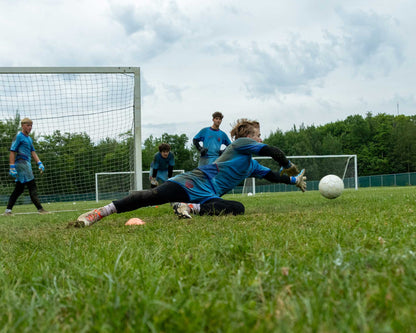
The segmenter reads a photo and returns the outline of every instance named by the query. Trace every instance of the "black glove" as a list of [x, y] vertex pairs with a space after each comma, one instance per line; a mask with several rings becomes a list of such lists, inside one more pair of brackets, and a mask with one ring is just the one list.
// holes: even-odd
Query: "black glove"
[[208, 149], [204, 147], [202, 148], [201, 148], [200, 152], [201, 156], [206, 156], [208, 152]]

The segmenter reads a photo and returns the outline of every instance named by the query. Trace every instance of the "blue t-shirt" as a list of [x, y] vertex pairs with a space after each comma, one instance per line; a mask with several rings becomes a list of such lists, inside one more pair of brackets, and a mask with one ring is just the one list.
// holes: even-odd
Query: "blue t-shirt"
[[197, 133], [193, 139], [203, 142], [203, 147], [208, 149], [207, 156], [201, 156], [199, 162], [198, 166], [209, 164], [214, 162], [218, 158], [222, 143], [226, 146], [230, 145], [231, 142], [226, 133], [221, 130], [216, 130], [211, 127], [207, 127], [202, 129]]
[[16, 152], [15, 165], [16, 165], [17, 177], [15, 181], [20, 181], [18, 182], [24, 183], [28, 182], [34, 179], [31, 163], [32, 151], [35, 151], [32, 138], [29, 136], [27, 136], [21, 132], [19, 132], [14, 139], [11, 146], [10, 151]]
[[249, 138], [239, 138], [226, 148], [223, 154], [212, 164], [199, 167], [192, 171], [175, 176], [168, 180], [178, 184], [183, 187], [188, 194], [191, 202], [202, 203], [213, 198], [218, 198], [237, 186], [240, 182], [249, 177], [263, 178], [270, 170], [270, 169], [261, 165], [255, 160], [252, 159], [252, 155], [258, 155], [260, 150], [266, 145]]
[[174, 156], [172, 152], [169, 152], [168, 156], [167, 158], [163, 158], [160, 152], [159, 152], [154, 155], [154, 158], [151, 164], [150, 171], [150, 177], [151, 177], [153, 173], [153, 169], [157, 169], [158, 171], [157, 170], [156, 180], [161, 183], [166, 181], [168, 178], [168, 168], [169, 166], [173, 166], [175, 165]]

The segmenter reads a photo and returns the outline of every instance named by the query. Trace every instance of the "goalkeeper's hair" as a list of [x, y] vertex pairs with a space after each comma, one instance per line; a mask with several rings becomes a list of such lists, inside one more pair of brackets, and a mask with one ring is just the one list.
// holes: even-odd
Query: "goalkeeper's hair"
[[249, 120], [245, 118], [241, 118], [236, 121], [236, 123], [230, 133], [232, 138], [234, 139], [234, 140], [242, 137], [246, 137], [250, 135], [254, 134], [255, 129], [259, 129], [260, 125], [258, 121], [253, 120]]
[[33, 124], [33, 121], [29, 118], [25, 117], [27, 118], [22, 119], [21, 122], [21, 126], [23, 126], [23, 124]]
[[162, 143], [158, 146], [159, 152], [167, 151], [168, 153], [171, 149], [170, 145], [166, 143]]

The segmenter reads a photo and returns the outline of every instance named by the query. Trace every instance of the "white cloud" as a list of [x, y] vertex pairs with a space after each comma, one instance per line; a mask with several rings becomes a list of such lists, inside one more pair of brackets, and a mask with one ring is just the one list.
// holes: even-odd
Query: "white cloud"
[[288, 130], [295, 124], [316, 125], [343, 119], [352, 114], [364, 114], [368, 111], [394, 113], [398, 102], [402, 113], [415, 114], [416, 99], [413, 91], [416, 51], [411, 38], [415, 25], [412, 13], [413, 3], [409, 0], [397, 2], [382, 0], [356, 1], [331, 1], [319, 4], [304, 0], [289, 2], [261, 0], [255, 2], [247, 0], [143, 0], [139, 1], [127, 0], [28, 0], [0, 1], [1, 18], [0, 25], [0, 66], [136, 66], [142, 69], [142, 109], [143, 139], [150, 135], [159, 136], [165, 132], [173, 134], [186, 133], [190, 138], [203, 126], [210, 126], [212, 111], [221, 110], [225, 115], [223, 126], [228, 131], [231, 123], [240, 117], [256, 118], [262, 123], [264, 136], [277, 129]]

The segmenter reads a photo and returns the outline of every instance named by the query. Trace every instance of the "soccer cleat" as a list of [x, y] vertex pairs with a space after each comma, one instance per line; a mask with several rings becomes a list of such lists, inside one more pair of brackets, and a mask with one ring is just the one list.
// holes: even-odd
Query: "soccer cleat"
[[14, 215], [11, 210], [9, 211], [7, 210], [1, 215], [6, 216], [14, 216]]
[[76, 226], [79, 227], [83, 227], [90, 226], [97, 222], [103, 218], [102, 211], [101, 209], [95, 209], [91, 211], [83, 214], [78, 217], [76, 222]]
[[303, 191], [301, 192], [305, 192], [306, 190], [307, 185], [306, 182], [306, 177], [304, 176], [305, 170], [306, 169], [302, 169], [300, 173], [295, 177], [295, 183], [296, 187], [300, 188]]
[[172, 206], [175, 213], [179, 218], [191, 219], [193, 217], [189, 214], [191, 213], [191, 209], [188, 205], [188, 204], [180, 202], [177, 202], [172, 204]]
[[45, 210], [46, 209], [41, 208], [43, 209], [39, 209], [38, 212], [38, 213], [43, 215], [48, 214], [52, 214], [50, 212]]

